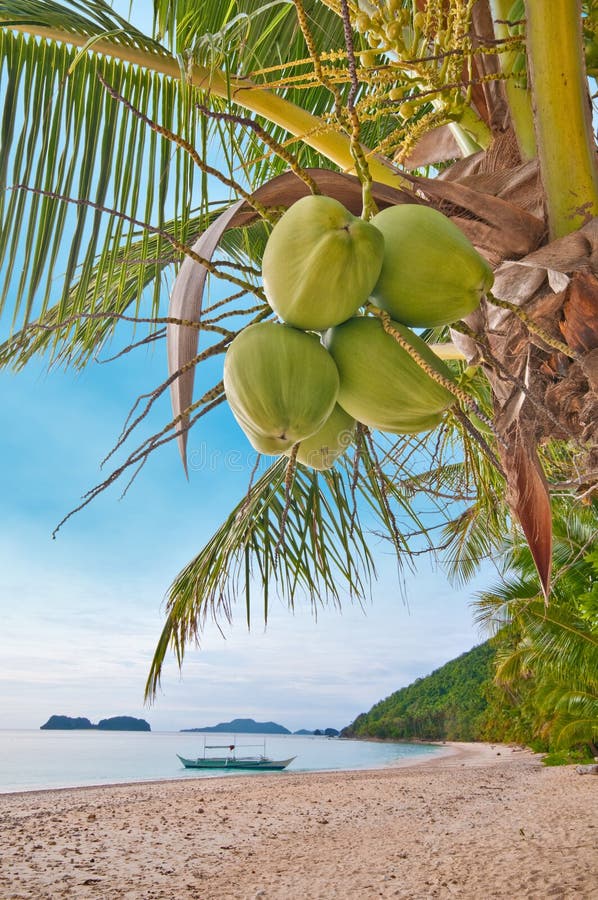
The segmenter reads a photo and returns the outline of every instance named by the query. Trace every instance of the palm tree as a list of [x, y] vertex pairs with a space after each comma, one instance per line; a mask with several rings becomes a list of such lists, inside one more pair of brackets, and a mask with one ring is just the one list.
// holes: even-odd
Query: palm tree
[[[128, 441], [150, 406], [170, 388], [174, 415], [163, 431], [142, 441], [85, 502], [168, 440], [177, 439], [185, 463], [187, 429], [225, 399], [215, 363], [241, 328], [270, 315], [258, 277], [266, 235], [282, 209], [310, 191], [333, 195], [357, 214], [403, 202], [427, 203], [451, 217], [496, 269], [495, 286], [478, 311], [449, 329], [432, 329], [423, 336], [452, 364], [456, 404], [435, 434], [393, 438], [359, 429], [351, 454], [324, 475], [274, 461], [207, 545], [174, 582], [150, 681], [154, 690], [168, 645], [181, 655], [209, 609], [228, 609], [231, 592], [242, 588], [250, 605], [251, 571], [263, 582], [265, 610], [271, 580], [292, 602], [298, 591], [337, 601], [344, 589], [361, 596], [374, 567], [364, 530], [368, 525], [390, 537], [400, 563], [441, 546], [455, 572], [467, 573], [504, 533], [510, 516], [521, 522], [546, 592], [551, 568], [551, 490], [590, 496], [596, 486], [598, 317], [595, 257], [598, 179], [585, 58], [595, 67], [597, 16], [595, 1], [555, 0], [547, 17], [537, 3], [500, 0], [324, 0], [205, 2], [155, 0], [147, 34], [118, 15], [105, 0], [0, 0], [0, 53], [3, 94], [0, 217], [1, 306], [12, 318], [12, 333], [0, 347], [0, 363], [18, 369], [39, 353], [54, 363], [84, 366], [127, 320], [150, 327], [136, 345], [167, 338], [169, 379], [146, 397], [118, 443]], [[194, 396], [194, 372], [200, 365], [212, 385], [199, 397]], [[447, 524], [441, 541], [426, 524], [432, 509]], [[167, 309], [163, 280], [178, 271]], [[221, 288], [204, 302], [207, 277]]]
[[556, 504], [554, 518], [555, 552], [558, 568], [549, 606], [545, 605], [529, 549], [520, 543], [506, 542], [501, 581], [480, 595], [476, 603], [478, 620], [496, 635], [497, 647], [495, 683], [516, 696], [523, 690], [526, 706], [531, 709], [536, 733], [557, 749], [586, 743], [597, 756], [598, 722], [598, 597], [597, 591], [598, 557], [596, 550], [598, 506], [576, 507], [569, 501]]

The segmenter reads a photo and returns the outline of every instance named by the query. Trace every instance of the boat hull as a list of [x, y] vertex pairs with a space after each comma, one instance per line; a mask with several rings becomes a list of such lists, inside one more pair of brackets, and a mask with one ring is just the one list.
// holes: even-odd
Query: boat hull
[[196, 769], [219, 769], [228, 770], [232, 769], [268, 771], [279, 771], [284, 769], [297, 757], [293, 757], [285, 760], [271, 760], [267, 758], [252, 758], [202, 757], [195, 759], [188, 759], [176, 754], [185, 768]]

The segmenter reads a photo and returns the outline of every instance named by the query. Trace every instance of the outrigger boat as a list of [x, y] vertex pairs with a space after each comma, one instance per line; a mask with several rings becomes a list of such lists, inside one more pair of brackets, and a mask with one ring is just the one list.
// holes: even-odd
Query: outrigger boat
[[[194, 769], [236, 769], [270, 771], [279, 771], [284, 769], [297, 757], [293, 757], [283, 760], [274, 760], [267, 757], [264, 753], [257, 756], [236, 756], [236, 744], [216, 745], [208, 745], [204, 743], [204, 755], [195, 759], [189, 759], [176, 754], [184, 767]], [[227, 755], [217, 756], [206, 756], [206, 750], [215, 750], [224, 749], [228, 751]], [[244, 747], [263, 746], [265, 752], [265, 745], [240, 745]]]

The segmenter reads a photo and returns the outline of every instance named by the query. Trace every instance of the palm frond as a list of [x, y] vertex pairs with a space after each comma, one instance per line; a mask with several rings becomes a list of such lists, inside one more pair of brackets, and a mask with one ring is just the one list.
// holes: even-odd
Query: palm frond
[[[225, 60], [231, 72], [248, 77], [258, 70], [285, 64], [291, 67], [308, 55], [306, 45], [298, 23], [294, 5], [283, 0], [232, 0], [227, 4], [212, 0], [198, 4], [190, 0], [154, 0], [154, 17], [156, 31], [160, 39], [164, 41], [173, 55], [191, 56], [195, 53], [208, 52], [208, 46], [221, 53], [221, 58], [213, 60], [219, 69]], [[331, 10], [319, 7], [317, 16], [310, 17], [310, 26], [315, 46], [320, 53], [333, 47], [344, 48], [344, 37], [341, 19]], [[208, 56], [195, 60], [203, 65], [210, 61]], [[301, 103], [307, 108], [313, 108], [306, 103]]]
[[[6, 60], [0, 78], [4, 102], [4, 124], [0, 154], [0, 174], [3, 190], [0, 196], [0, 264], [3, 274], [0, 312], [9, 296], [13, 305], [13, 326], [26, 324], [33, 315], [43, 316], [53, 300], [59, 317], [113, 306], [114, 290], [102, 297], [104, 283], [116, 284], [117, 297], [131, 279], [126, 271], [128, 259], [148, 260], [150, 251], [159, 259], [167, 242], [158, 237], [150, 248], [147, 234], [139, 241], [139, 221], [161, 227], [168, 217], [175, 219], [178, 238], [185, 238], [193, 187], [192, 163], [181, 151], [172, 163], [173, 145], [144, 126], [109, 96], [98, 79], [99, 74], [138, 109], [163, 121], [170, 128], [187, 135], [195, 134], [198, 118], [187, 106], [186, 89], [180, 81], [168, 80], [151, 71], [90, 54], [79, 56], [76, 49], [62, 44], [25, 37], [2, 28], [0, 32], [0, 56]], [[134, 262], [137, 294], [142, 292], [146, 279]], [[16, 117], [15, 108], [23, 108], [23, 117]], [[72, 206], [57, 197], [73, 199]], [[64, 244], [69, 248], [65, 263]]]
[[[47, 307], [37, 318], [16, 331], [0, 345], [0, 368], [7, 366], [20, 371], [35, 355], [47, 355], [49, 364], [66, 365], [82, 368], [104, 348], [118, 329], [122, 330], [120, 315], [138, 316], [143, 306], [146, 317], [158, 318], [164, 303], [164, 287], [166, 274], [178, 266], [181, 254], [163, 236], [176, 234], [178, 222], [171, 220], [163, 224], [160, 235], [134, 234], [128, 247], [122, 246], [111, 258], [109, 267], [99, 256], [87, 276], [87, 289], [84, 296], [78, 281], [74, 281], [66, 299]], [[261, 260], [268, 233], [265, 223], [260, 220], [248, 226], [228, 229], [221, 238], [220, 247], [224, 257], [240, 265], [248, 265]], [[219, 206], [206, 216], [191, 212], [187, 231], [189, 244], [193, 244], [209, 224], [220, 216], [225, 207]], [[94, 314], [99, 298], [105, 315]], [[148, 334], [156, 333], [157, 325], [149, 323]], [[210, 297], [210, 282], [208, 282], [206, 305]]]
[[598, 666], [598, 634], [591, 632], [570, 609], [562, 608], [556, 603], [551, 603], [547, 609], [541, 601], [532, 601], [523, 608], [519, 616], [530, 641], [530, 666], [537, 669], [540, 664], [544, 667], [549, 668], [556, 678], [570, 678], [573, 672], [582, 679], [595, 677]]
[[587, 743], [594, 742], [598, 736], [598, 681], [595, 674], [592, 681], [569, 680], [565, 683], [553, 683], [549, 682], [536, 692], [539, 705], [551, 719], [550, 728], [555, 747], [569, 747], [577, 743]]
[[598, 713], [595, 705], [591, 714], [587, 717], [575, 715], [568, 718], [564, 716], [557, 716], [552, 727], [556, 748], [566, 748], [580, 744], [584, 744], [595, 743], [598, 737]]
[[[159, 683], [161, 667], [170, 646], [174, 651], [180, 665], [189, 641], [198, 641], [208, 615], [231, 617], [234, 599], [244, 595], [248, 621], [256, 593], [261, 594], [264, 618], [268, 617], [269, 599], [273, 590], [285, 597], [291, 608], [298, 596], [306, 596], [315, 609], [320, 603], [340, 604], [344, 597], [362, 600], [374, 571], [367, 532], [389, 539], [398, 567], [411, 564], [413, 554], [433, 550], [434, 543], [425, 525], [425, 515], [430, 512], [431, 502], [424, 487], [411, 480], [408, 468], [403, 471], [404, 479], [395, 479], [397, 465], [394, 453], [397, 441], [386, 441], [361, 429], [357, 432], [352, 453], [343, 456], [335, 468], [319, 474], [298, 466], [289, 494], [285, 482], [287, 459], [279, 459], [267, 470], [192, 562], [180, 573], [168, 593], [166, 622], [154, 658], [147, 687], [147, 695], [153, 695]], [[427, 443], [436, 444], [438, 435], [403, 438], [414, 443], [413, 466], [422, 465], [418, 456]], [[257, 590], [252, 584], [253, 577], [259, 584]]]
[[98, 37], [115, 44], [140, 49], [164, 56], [167, 52], [158, 42], [144, 34], [116, 12], [106, 0], [87, 0], [83, 3], [76, 0], [65, 0], [61, 3], [50, 0], [3, 0], [0, 10], [0, 25], [13, 28], [42, 28], [47, 32], [57, 31], [88, 40], [90, 44]]
[[509, 529], [509, 514], [505, 503], [502, 481], [495, 469], [485, 461], [479, 451], [473, 452], [469, 438], [462, 435], [465, 450], [470, 449], [462, 466], [463, 473], [470, 490], [475, 490], [475, 499], [469, 503], [446, 524], [441, 539], [444, 549], [443, 562], [449, 578], [454, 584], [464, 585], [475, 576], [482, 561], [497, 558], [499, 549]]
[[[398, 438], [388, 453], [387, 461], [395, 466], [390, 479], [403, 490], [407, 497], [421, 491], [436, 514], [436, 520], [441, 531], [435, 542], [445, 570], [453, 583], [464, 584], [474, 576], [484, 559], [495, 558], [509, 528], [508, 510], [504, 498], [504, 478], [494, 454], [495, 439], [483, 423], [473, 420], [474, 432], [464, 426], [465, 415], [448, 415], [443, 425], [432, 434]], [[487, 382], [480, 373], [470, 369], [463, 370], [462, 364], [452, 364], [456, 378], [486, 414], [490, 413], [490, 394]], [[446, 333], [428, 329], [422, 336], [429, 342], [446, 338]]]
[[499, 648], [496, 655], [495, 672], [495, 683], [502, 687], [509, 687], [518, 686], [522, 681], [530, 678], [532, 674], [529, 663], [529, 646], [525, 643], [520, 643], [516, 648], [511, 650]]
[[505, 545], [503, 557], [505, 569], [501, 582], [479, 595], [476, 604], [478, 620], [496, 634], [497, 647], [495, 681], [517, 691], [520, 685], [527, 684], [538, 731], [557, 748], [595, 740], [598, 724], [597, 676], [598, 670], [598, 623], [588, 611], [584, 598], [594, 583], [593, 549], [596, 544], [596, 503], [581, 507], [570, 499], [561, 498], [554, 503], [555, 559], [556, 572], [550, 603], [544, 603], [530, 552], [515, 535]]
[[[312, 77], [307, 88], [297, 77], [313, 74], [313, 64], [292, 3], [260, 0], [233, 0], [228, 5], [213, 0], [200, 4], [154, 0], [154, 10], [157, 33], [165, 39], [172, 53], [194, 61], [207, 69], [223, 69], [232, 80], [243, 75], [259, 86], [272, 85], [273, 90], [287, 101], [312, 113], [314, 127], [321, 127], [334, 118], [334, 97], [331, 91]], [[237, 166], [254, 187], [284, 170], [285, 161], [275, 156], [262, 140], [240, 128], [227, 130], [220, 140], [238, 160]], [[315, 15], [308, 10], [309, 25], [314, 48], [318, 54], [334, 51], [339, 52], [338, 72], [346, 75], [345, 40], [341, 18], [333, 10], [320, 6]], [[278, 143], [288, 143], [303, 167], [329, 167], [331, 162], [308, 146], [310, 141], [298, 140], [283, 127], [258, 119]], [[384, 140], [397, 126], [398, 119], [396, 114], [364, 119], [362, 133], [363, 144], [372, 147]], [[360, 88], [359, 96], [375, 93], [376, 86], [364, 81]], [[223, 108], [220, 100], [213, 95], [208, 99], [215, 110]], [[340, 84], [340, 96], [346, 96], [349, 86]]]
[[146, 691], [152, 697], [159, 684], [161, 668], [168, 648], [173, 647], [180, 665], [187, 645], [198, 638], [207, 615], [230, 617], [235, 599], [243, 596], [249, 623], [254, 590], [261, 595], [263, 615], [267, 619], [272, 589], [278, 590], [292, 608], [298, 596], [306, 597], [314, 608], [328, 601], [339, 604], [344, 597], [359, 599], [365, 596], [374, 570], [372, 557], [341, 475], [335, 471], [317, 474], [298, 466], [288, 494], [285, 482], [288, 460], [281, 458], [271, 465], [232, 512], [199, 554], [182, 571], [171, 586], [167, 601], [167, 618], [153, 660]]
[[501, 630], [511, 625], [517, 613], [520, 603], [535, 598], [539, 595], [539, 586], [535, 578], [528, 578], [518, 572], [508, 572], [503, 575], [500, 580], [475, 596], [474, 616], [476, 623], [492, 634], [496, 634]]

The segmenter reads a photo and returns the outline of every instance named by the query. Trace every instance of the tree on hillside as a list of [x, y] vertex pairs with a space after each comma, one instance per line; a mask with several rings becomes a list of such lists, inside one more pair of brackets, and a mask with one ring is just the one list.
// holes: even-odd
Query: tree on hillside
[[[423, 550], [443, 549], [454, 572], [468, 574], [515, 520], [526, 535], [545, 593], [549, 586], [551, 562], [551, 492], [589, 498], [595, 490], [598, 465], [598, 290], [596, 275], [598, 176], [587, 74], [595, 75], [598, 50], [596, 0], [553, 0], [549, 14], [534, 0], [324, 0], [204, 2], [154, 0], [153, 33], [147, 36], [101, 1], [0, 0], [0, 61], [4, 102], [0, 164], [0, 265], [4, 282], [0, 302], [12, 319], [13, 333], [0, 348], [0, 363], [19, 369], [40, 353], [51, 361], [83, 367], [129, 321], [150, 326], [135, 346], [166, 339], [170, 378], [145, 397], [123, 432], [119, 446], [137, 435], [147, 409], [170, 388], [174, 414], [162, 432], [146, 437], [86, 500], [144, 463], [151, 451], [176, 438], [185, 463], [187, 430], [225, 399], [218, 361], [241, 328], [272, 316], [259, 277], [264, 243], [280, 212], [308, 193], [332, 195], [357, 215], [403, 203], [425, 204], [448, 215], [492, 265], [496, 278], [479, 309], [449, 327], [431, 327], [423, 335], [451, 365], [453, 405], [432, 433], [391, 436], [359, 427], [351, 451], [330, 470], [319, 474], [281, 457], [255, 482], [225, 523], [174, 582], [149, 687], [155, 690], [165, 652], [172, 645], [179, 658], [211, 609], [230, 613], [230, 600], [240, 586], [250, 606], [251, 573], [262, 581], [265, 610], [271, 581], [290, 601], [302, 590], [313, 600], [363, 594], [374, 566], [364, 528], [370, 523], [389, 537], [400, 562]], [[442, 537], [425, 525], [431, 511], [445, 519]], [[53, 285], [67, 248], [62, 290], [55, 296]], [[196, 368], [205, 373], [199, 398], [193, 393]], [[178, 270], [169, 301], [163, 280]], [[204, 299], [206, 278], [221, 289]]]
[[[450, 661], [432, 673], [395, 692], [375, 705], [366, 713], [360, 714], [354, 722], [342, 731], [345, 736], [375, 737], [399, 740], [404, 739], [473, 741], [482, 739], [482, 730], [485, 724], [487, 705], [486, 693], [493, 676], [495, 649], [487, 642]], [[489, 736], [489, 740], [501, 740], [501, 736]]]

